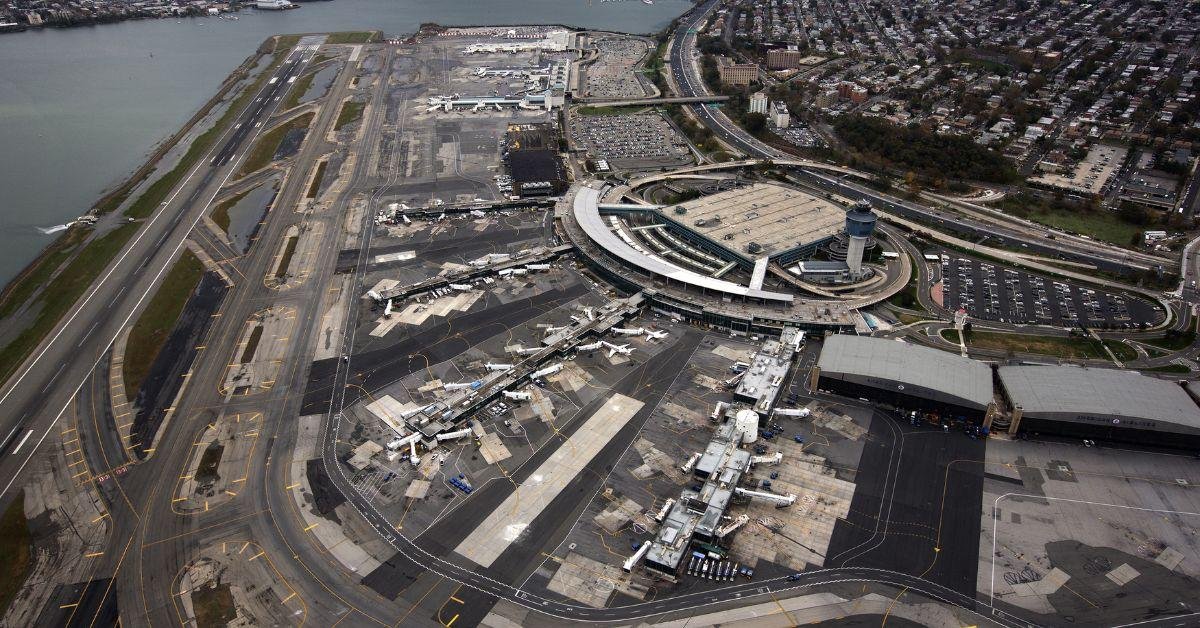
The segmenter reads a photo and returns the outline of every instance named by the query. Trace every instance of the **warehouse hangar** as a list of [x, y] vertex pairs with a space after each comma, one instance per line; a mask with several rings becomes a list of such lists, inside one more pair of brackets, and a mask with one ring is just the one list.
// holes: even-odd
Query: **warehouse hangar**
[[1175, 382], [1145, 376], [1132, 371], [1052, 365], [999, 366], [998, 373], [1005, 396], [1013, 409], [1013, 430], [1085, 438], [1200, 449], [1200, 408], [1184, 388]]
[[849, 335], [833, 335], [826, 339], [812, 376], [814, 387], [852, 397], [864, 397], [901, 408], [935, 412], [942, 416], [961, 417], [982, 422], [993, 402], [992, 372], [989, 365], [939, 350], [886, 339]]

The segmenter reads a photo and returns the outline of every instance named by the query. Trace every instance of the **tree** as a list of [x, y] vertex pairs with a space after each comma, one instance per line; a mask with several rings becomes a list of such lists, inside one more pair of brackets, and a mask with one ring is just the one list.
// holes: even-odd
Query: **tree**
[[747, 113], [744, 119], [744, 126], [747, 131], [756, 136], [761, 134], [765, 131], [767, 119], [765, 115], [757, 112]]

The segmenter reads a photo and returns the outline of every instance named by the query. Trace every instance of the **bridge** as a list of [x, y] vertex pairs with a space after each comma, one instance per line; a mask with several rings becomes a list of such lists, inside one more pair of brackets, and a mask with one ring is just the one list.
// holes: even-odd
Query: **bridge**
[[729, 96], [719, 95], [709, 95], [705, 96], [675, 97], [657, 97], [619, 100], [587, 98], [575, 99], [574, 102], [590, 106], [618, 107], [655, 105], [664, 104], [690, 104], [723, 102], [729, 100]]

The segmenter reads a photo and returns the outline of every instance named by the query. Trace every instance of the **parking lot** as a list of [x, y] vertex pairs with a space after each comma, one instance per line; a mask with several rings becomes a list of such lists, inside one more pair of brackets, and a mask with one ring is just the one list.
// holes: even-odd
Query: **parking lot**
[[801, 124], [791, 126], [784, 128], [775, 130], [775, 134], [790, 143], [798, 147], [807, 148], [813, 148], [825, 146], [825, 142], [813, 131], [806, 125]]
[[955, 311], [962, 306], [972, 318], [1012, 323], [1041, 324], [1061, 326], [1112, 327], [1131, 327], [1153, 324], [1162, 318], [1160, 312], [1148, 302], [1136, 297], [1110, 293], [1077, 284], [1060, 281], [986, 261], [968, 258], [949, 252], [942, 252], [941, 271], [944, 288], [944, 306]]
[[592, 98], [640, 98], [648, 95], [648, 90], [643, 86], [642, 79], [635, 71], [642, 58], [650, 51], [650, 44], [645, 40], [631, 37], [607, 36], [596, 39], [593, 44], [600, 54], [594, 63], [584, 66], [583, 70], [584, 74], [585, 96]]
[[692, 164], [692, 155], [684, 139], [664, 116], [658, 113], [588, 116], [577, 116], [573, 118], [570, 133], [572, 146], [587, 151], [590, 158], [606, 160], [613, 168], [654, 168], [666, 166]]

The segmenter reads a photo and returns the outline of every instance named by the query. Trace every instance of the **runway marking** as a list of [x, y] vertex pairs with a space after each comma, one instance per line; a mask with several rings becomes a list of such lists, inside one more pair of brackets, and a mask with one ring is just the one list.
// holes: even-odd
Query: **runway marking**
[[97, 523], [106, 518], [109, 517], [109, 513], [103, 513], [98, 517], [92, 520], [92, 523]]
[[26, 434], [22, 439], [17, 446], [13, 451], [11, 455], [16, 455], [20, 450], [33, 433], [33, 429], [29, 429]]
[[72, 603], [68, 604], [60, 605], [59, 609], [64, 609], [77, 607], [79, 603]]
[[294, 591], [290, 594], [290, 595], [282, 600], [281, 603], [286, 603], [297, 595]]
[[103, 552], [91, 552], [93, 553], [88, 553], [83, 556], [86, 558], [92, 558], [101, 556], [105, 553]]
[[89, 338], [91, 334], [99, 324], [99, 321], [96, 321], [87, 331], [77, 344], [77, 347], [81, 347], [85, 341]]
[[[173, 192], [141, 227], [134, 238], [123, 246], [122, 251], [105, 275], [92, 284], [90, 291], [84, 298], [73, 305], [73, 313], [63, 321], [55, 334], [41, 343], [42, 348], [15, 380], [10, 380], [8, 388], [0, 397], [0, 406], [30, 373], [33, 365], [41, 359], [89, 303], [98, 295], [100, 290], [149, 231], [149, 227], [161, 219], [165, 210], [186, 188], [188, 184], [205, 166], [204, 162], [198, 162], [183, 180], [176, 185]], [[167, 271], [170, 263], [161, 266], [151, 279], [150, 286], [138, 298], [132, 309], [121, 323], [119, 329], [123, 329], [130, 321], [142, 303]], [[220, 189], [234, 174], [232, 167], [207, 202], [191, 223], [189, 231], [195, 228], [207, 211]], [[33, 456], [29, 454], [23, 461], [0, 492], [0, 496], [7, 494]], [[40, 445], [70, 406], [70, 402], [62, 407], [36, 445]], [[222, 140], [236, 136], [234, 129], [226, 129], [221, 136]], [[185, 246], [182, 238], [171, 254], [171, 259]], [[77, 396], [87, 379], [80, 381], [72, 393], [72, 397]], [[208, 152], [205, 157], [218, 154], [217, 146], [223, 146], [219, 141]], [[105, 347], [106, 351], [116, 340], [119, 330], [110, 339]], [[184, 214], [179, 214], [172, 225], [177, 224]], [[98, 356], [93, 363], [93, 368], [101, 362]], [[208, 167], [213, 167], [215, 162], [208, 160]], [[122, 286], [118, 296], [125, 291], [126, 286]], [[255, 133], [252, 139], [257, 139], [259, 133]], [[146, 263], [152, 258], [146, 257]]]
[[40, 393], [45, 393], [65, 367], [66, 363], [62, 363], [54, 374], [43, 388]]
[[261, 551], [257, 554], [256, 554], [248, 559], [248, 562], [253, 561], [262, 556], [265, 554], [265, 551]]
[[300, 486], [300, 483], [295, 483], [284, 487], [286, 488], [284, 489], [286, 490], [290, 490]]
[[304, 532], [307, 532], [313, 529], [319, 525], [318, 523], [314, 523], [303, 529]]

